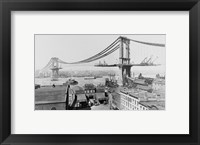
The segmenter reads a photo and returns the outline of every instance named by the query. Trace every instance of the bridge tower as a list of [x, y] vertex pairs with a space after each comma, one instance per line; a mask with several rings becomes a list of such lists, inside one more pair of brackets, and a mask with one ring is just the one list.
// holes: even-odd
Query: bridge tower
[[121, 41], [120, 40], [119, 56], [119, 65], [118, 65], [120, 70], [119, 79], [119, 85], [125, 85], [126, 83], [126, 77], [131, 77], [131, 67], [134, 65], [130, 64], [130, 40], [124, 37], [120, 37]]
[[57, 81], [59, 76], [59, 69], [63, 69], [60, 67], [59, 66], [58, 58], [54, 57], [52, 59], [52, 65], [50, 69], [52, 70], [52, 79], [50, 80], [55, 81]]

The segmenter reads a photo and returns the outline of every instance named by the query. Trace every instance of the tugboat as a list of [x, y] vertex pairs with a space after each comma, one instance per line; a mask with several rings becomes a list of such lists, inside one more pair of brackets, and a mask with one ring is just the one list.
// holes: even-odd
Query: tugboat
[[73, 85], [77, 85], [78, 83], [75, 79], [71, 79], [71, 77], [66, 83]]
[[70, 85], [68, 84], [73, 85], [77, 85], [78, 83], [79, 82], [74, 79], [70, 79], [72, 78], [68, 79], [65, 83], [62, 84], [65, 86]]

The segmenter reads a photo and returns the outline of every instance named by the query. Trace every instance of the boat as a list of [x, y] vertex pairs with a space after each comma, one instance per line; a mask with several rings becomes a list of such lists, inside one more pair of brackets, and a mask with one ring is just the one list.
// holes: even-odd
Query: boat
[[84, 78], [85, 80], [96, 79], [96, 77], [94, 76], [90, 77], [86, 77]]
[[71, 79], [70, 77], [70, 79], [66, 81], [67, 82], [62, 85], [68, 85], [66, 84], [73, 85], [77, 85], [78, 83], [79, 82], [74, 79]]

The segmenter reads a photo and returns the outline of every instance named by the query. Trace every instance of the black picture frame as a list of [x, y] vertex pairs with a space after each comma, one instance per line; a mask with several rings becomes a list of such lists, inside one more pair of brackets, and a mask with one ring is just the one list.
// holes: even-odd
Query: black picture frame
[[[75, 144], [89, 144], [98, 145], [102, 144], [107, 145], [115, 144], [119, 145], [130, 144], [135, 144], [150, 145], [157, 144], [161, 145], [184, 144], [184, 145], [188, 144], [196, 145], [200, 144], [200, 103], [199, 92], [198, 90], [200, 81], [199, 73], [200, 69], [199, 65], [200, 59], [200, 52], [198, 48], [200, 47], [200, 41], [199, 37], [200, 31], [200, 4], [199, 0], [0, 0], [0, 130], [0, 143], [5, 145], [10, 144]], [[190, 114], [189, 127], [190, 135], [172, 134], [163, 134], [147, 135], [149, 134], [141, 135], [142, 134], [132, 135], [128, 134], [124, 135], [91, 135], [93, 134], [83, 135], [80, 134], [76, 135], [49, 135], [45, 134], [41, 135], [19, 134], [11, 134], [11, 35], [11, 11], [68, 11], [70, 10], [75, 11], [86, 10], [91, 11], [95, 10], [104, 11], [166, 11], [189, 11], [189, 66], [189, 90], [190, 100], [189, 104]], [[184, 83], [184, 79], [183, 82], [178, 83]]]

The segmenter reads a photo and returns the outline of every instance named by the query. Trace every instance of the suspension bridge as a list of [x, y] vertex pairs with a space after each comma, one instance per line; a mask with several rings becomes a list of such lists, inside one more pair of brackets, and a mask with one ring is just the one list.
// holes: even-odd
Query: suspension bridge
[[[151, 60], [146, 58], [140, 64], [136, 64], [130, 63], [130, 42], [140, 43], [140, 44], [153, 46], [160, 47], [165, 47], [165, 44], [154, 43], [146, 42], [130, 39], [129, 38], [120, 36], [113, 42], [108, 46], [100, 52], [90, 57], [79, 61], [73, 62], [67, 62], [60, 59], [56, 57], [52, 57], [45, 67], [43, 69], [42, 68], [40, 72], [43, 72], [47, 70], [51, 70], [52, 72], [52, 80], [57, 80], [59, 76], [59, 70], [63, 68], [60, 67], [60, 64], [70, 64], [68, 65], [78, 64], [89, 63], [103, 58], [111, 54], [119, 49], [119, 62], [116, 64], [111, 64], [103, 65], [103, 67], [118, 67], [120, 71], [119, 82], [119, 84], [123, 84], [124, 78], [124, 76], [131, 77], [131, 67], [134, 66], [144, 66], [148, 64], [145, 62], [149, 62]], [[102, 66], [100, 65], [94, 65], [100, 67]]]

